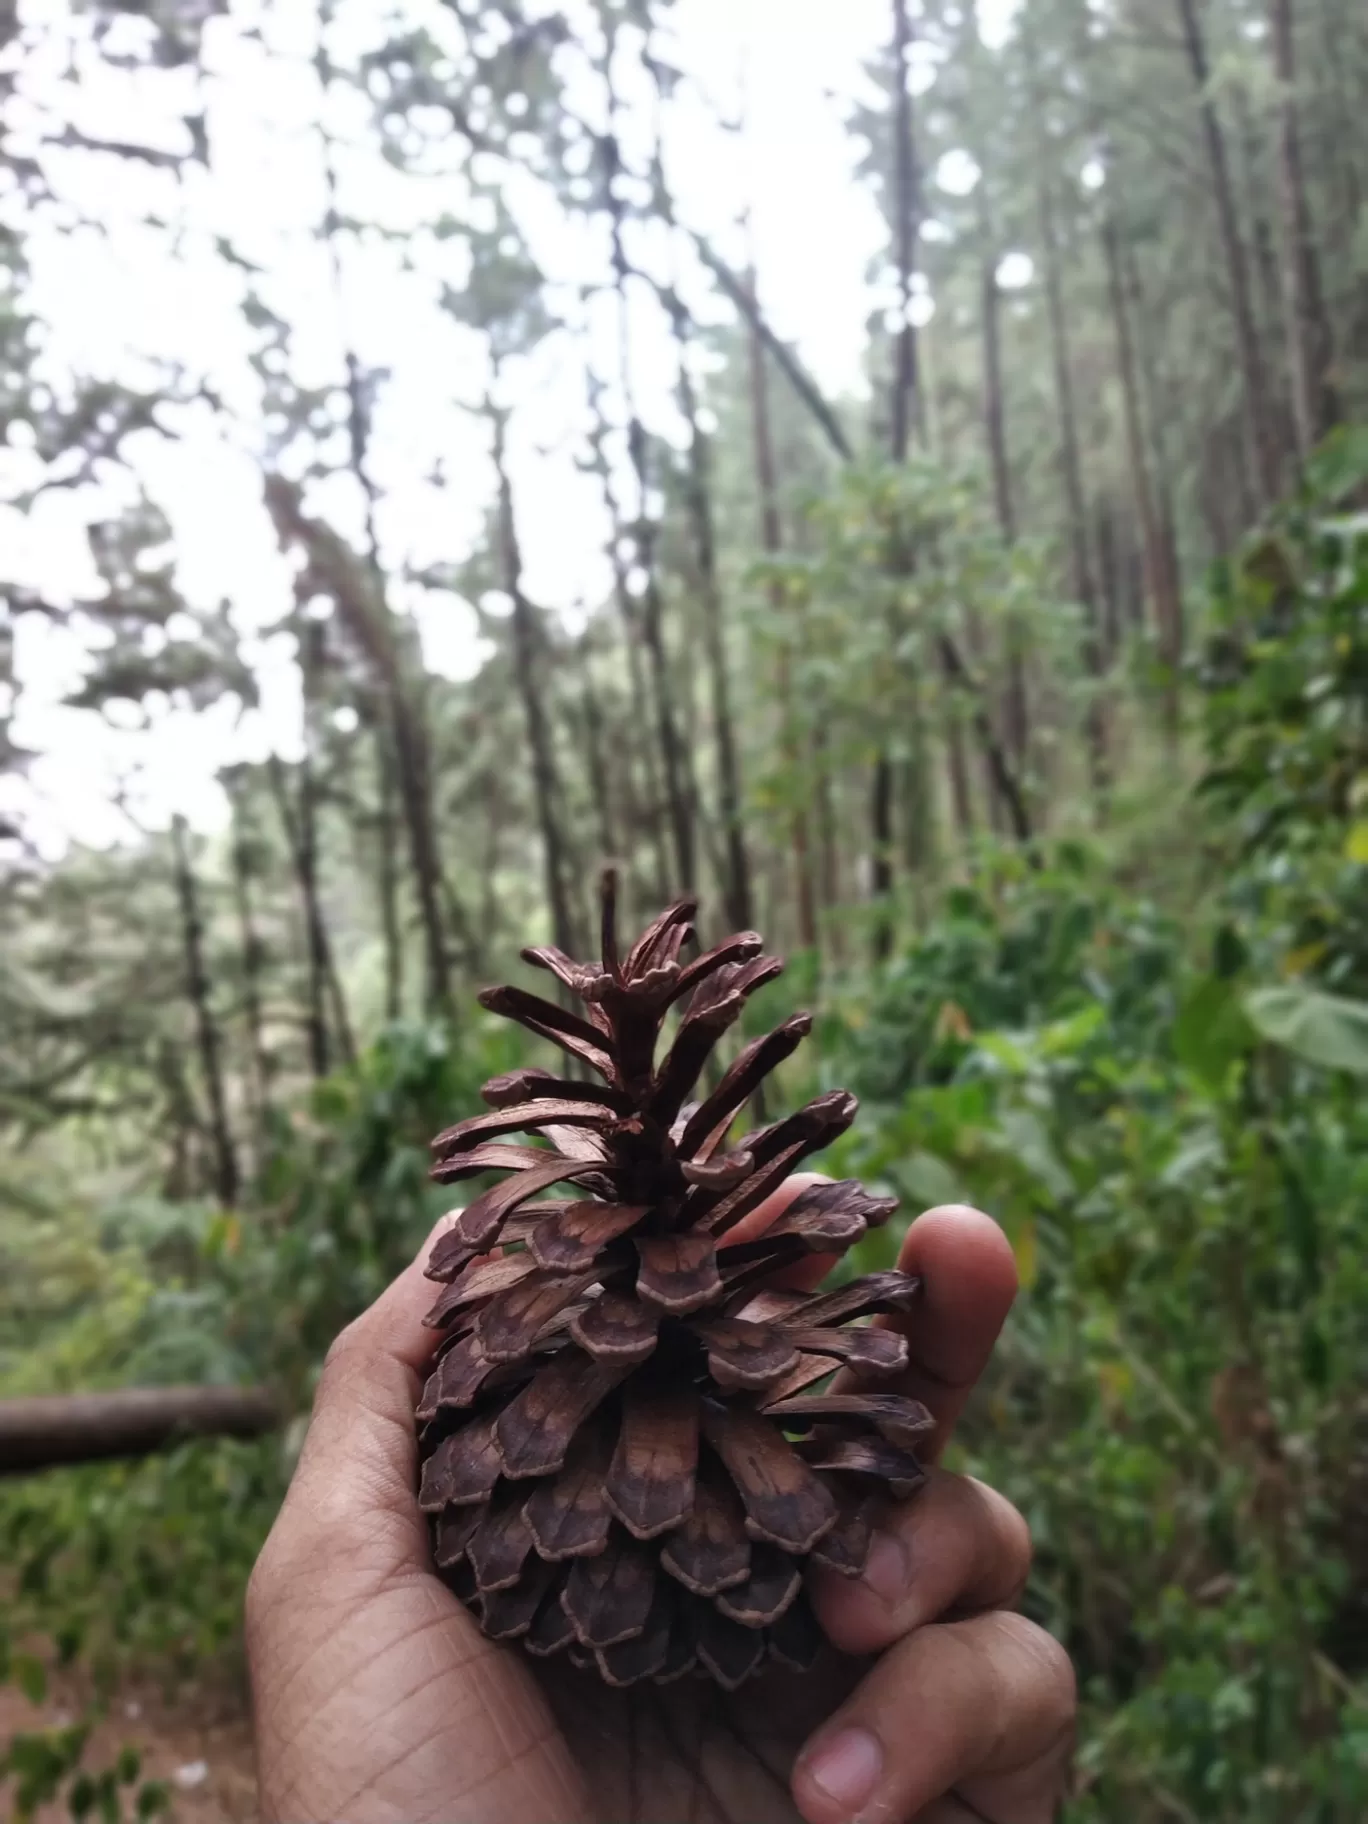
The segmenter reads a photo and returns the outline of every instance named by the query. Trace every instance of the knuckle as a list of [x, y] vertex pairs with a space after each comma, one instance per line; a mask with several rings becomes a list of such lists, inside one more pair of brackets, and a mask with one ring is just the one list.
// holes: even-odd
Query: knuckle
[[347, 1364], [355, 1351], [357, 1341], [356, 1320], [352, 1320], [333, 1340], [325, 1353], [321, 1380], [336, 1380], [346, 1369]]
[[1033, 1559], [1033, 1543], [1029, 1525], [1019, 1510], [1000, 1492], [984, 1484], [977, 1484], [988, 1504], [998, 1559], [1004, 1583], [1004, 1601], [1015, 1601], [1026, 1587]]
[[953, 1498], [962, 1511], [962, 1523], [974, 1544], [976, 1594], [979, 1606], [992, 1607], [1016, 1603], [1025, 1588], [1033, 1561], [1033, 1543], [1029, 1525], [1018, 1509], [1002, 1493], [973, 1477], [945, 1477], [953, 1487]]
[[1064, 1646], [1045, 1629], [1016, 1612], [1003, 1611], [995, 1618], [1006, 1640], [1019, 1659], [1022, 1673], [1061, 1725], [1073, 1718], [1077, 1708], [1077, 1686], [1074, 1666]]

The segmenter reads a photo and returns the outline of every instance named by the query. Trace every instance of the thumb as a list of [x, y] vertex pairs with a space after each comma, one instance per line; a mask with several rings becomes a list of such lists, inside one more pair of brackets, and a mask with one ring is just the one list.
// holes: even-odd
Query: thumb
[[301, 1537], [326, 1535], [332, 1545], [343, 1544], [362, 1562], [394, 1568], [396, 1562], [427, 1564], [426, 1528], [416, 1503], [417, 1443], [414, 1413], [427, 1363], [438, 1338], [421, 1320], [433, 1301], [433, 1289], [422, 1272], [434, 1240], [449, 1227], [458, 1211], [441, 1218], [412, 1262], [367, 1310], [342, 1331], [328, 1351], [316, 1393], [307, 1435], [282, 1514]]

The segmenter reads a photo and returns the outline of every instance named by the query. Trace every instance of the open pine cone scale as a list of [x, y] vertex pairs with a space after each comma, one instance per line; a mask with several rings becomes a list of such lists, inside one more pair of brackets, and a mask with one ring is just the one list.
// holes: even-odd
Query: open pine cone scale
[[[687, 1102], [713, 1050], [752, 994], [782, 968], [754, 933], [741, 933], [689, 963], [679, 960], [693, 929], [694, 900], [671, 905], [620, 958], [613, 878], [604, 877], [601, 963], [578, 964], [551, 947], [523, 952], [581, 1002], [577, 1013], [512, 986], [485, 991], [481, 1003], [559, 1045], [603, 1079], [593, 1084], [525, 1069], [491, 1080], [483, 1094], [492, 1111], [458, 1123], [436, 1138], [434, 1178], [447, 1184], [500, 1168], [512, 1174], [475, 1197], [433, 1247], [426, 1273], [443, 1287], [426, 1322], [443, 1333], [421, 1403], [421, 1508], [432, 1517], [435, 1564], [491, 1637], [592, 1666], [613, 1686], [704, 1671], [731, 1690], [771, 1658], [802, 1669], [822, 1645], [801, 1581], [809, 1560], [856, 1577], [866, 1561], [873, 1501], [909, 1495], [924, 1478], [914, 1448], [933, 1423], [922, 1405], [895, 1392], [831, 1391], [832, 1373], [894, 1378], [908, 1362], [905, 1338], [859, 1319], [913, 1308], [920, 1282], [898, 1271], [870, 1274], [823, 1293], [784, 1289], [773, 1282], [807, 1257], [841, 1255], [896, 1207], [851, 1181], [807, 1187], [761, 1235], [741, 1225], [797, 1166], [851, 1125], [856, 1099], [840, 1090], [728, 1144], [735, 1117], [812, 1026], [801, 1013], [746, 1046], [701, 1102]], [[672, 1045], [655, 1064], [662, 1024], [673, 1006], [682, 1008]]]

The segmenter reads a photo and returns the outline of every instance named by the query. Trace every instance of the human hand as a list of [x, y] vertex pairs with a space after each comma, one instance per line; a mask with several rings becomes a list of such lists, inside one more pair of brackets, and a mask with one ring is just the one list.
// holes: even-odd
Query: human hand
[[[812, 1573], [813, 1605], [833, 1642], [858, 1659], [831, 1654], [806, 1676], [769, 1671], [729, 1697], [705, 1682], [615, 1691], [558, 1660], [537, 1662], [488, 1640], [432, 1569], [426, 1524], [418, 1508], [414, 1408], [434, 1337], [420, 1322], [432, 1294], [422, 1272], [431, 1245], [332, 1346], [299, 1467], [249, 1585], [247, 1615], [263, 1820], [379, 1824], [701, 1824], [1048, 1824], [1062, 1794], [1072, 1733], [1074, 1685], [1067, 1657], [1049, 1636], [1003, 1606], [1018, 1596], [1030, 1562], [1026, 1524], [1000, 1495], [938, 1468], [913, 1502], [889, 1510], [862, 1580]], [[934, 1412], [937, 1456], [991, 1351], [1016, 1289], [1012, 1250], [988, 1217], [957, 1205], [927, 1212], [908, 1231], [899, 1265], [924, 1277], [927, 1294], [906, 1327], [912, 1362], [900, 1387]], [[770, 1202], [764, 1218], [772, 1221], [808, 1179], [793, 1180]]]

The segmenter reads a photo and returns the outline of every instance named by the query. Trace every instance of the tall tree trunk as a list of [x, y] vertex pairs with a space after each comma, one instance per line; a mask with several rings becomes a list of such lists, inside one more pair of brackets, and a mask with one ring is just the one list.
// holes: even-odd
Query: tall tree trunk
[[969, 669], [954, 640], [943, 631], [937, 641], [945, 675], [971, 704], [971, 719], [981, 745], [994, 788], [1005, 808], [1014, 837], [1023, 844], [1031, 843], [1033, 832], [1031, 816], [1019, 778], [992, 725], [985, 690]]
[[1279, 490], [1279, 468], [1271, 418], [1271, 401], [1258, 339], [1245, 250], [1241, 236], [1223, 129], [1210, 81], [1210, 69], [1196, 0], [1176, 0], [1188, 61], [1198, 97], [1214, 199], [1226, 270], [1251, 443], [1262, 506], [1274, 500]]
[[1282, 259], [1294, 418], [1302, 457], [1339, 421], [1339, 406], [1332, 375], [1334, 355], [1332, 333], [1322, 287], [1320, 266], [1303, 174], [1296, 85], [1297, 73], [1292, 0], [1271, 0], [1271, 34], [1275, 70], [1280, 88], [1278, 146], [1281, 208], [1283, 231]]
[[1290, 401], [1285, 393], [1283, 356], [1286, 346], [1284, 294], [1273, 221], [1268, 208], [1273, 199], [1275, 171], [1267, 157], [1264, 138], [1245, 84], [1233, 83], [1230, 94], [1239, 180], [1236, 184], [1236, 219], [1246, 223], [1252, 271], [1255, 323], [1268, 393], [1268, 415], [1280, 463], [1280, 487], [1282, 479], [1282, 460], [1295, 441]]
[[[369, 601], [358, 600], [354, 587], [335, 598], [345, 614], [350, 606], [352, 628], [368, 657], [375, 662], [387, 696], [401, 805], [406, 826], [425, 946], [428, 1006], [443, 1015], [451, 1013], [451, 975], [442, 903], [453, 904], [456, 896], [443, 874], [433, 809], [430, 765], [423, 715], [401, 666], [376, 528], [377, 488], [370, 473], [371, 409], [369, 382], [351, 346], [344, 350], [349, 466], [364, 502], [365, 561], [369, 576]], [[319, 123], [326, 205], [321, 233], [329, 259], [334, 295], [340, 311], [345, 307], [345, 289], [339, 242], [344, 217], [340, 208], [333, 142], [325, 122], [334, 74], [326, 41], [332, 14], [331, 0], [320, 0], [314, 65], [325, 109]]]
[[723, 604], [717, 556], [709, 441], [700, 425], [698, 403], [688, 363], [690, 350], [689, 319], [677, 292], [671, 286], [662, 293], [673, 331], [678, 365], [678, 397], [689, 435], [686, 489], [697, 566], [717, 758], [719, 800], [725, 850], [724, 880], [726, 909], [733, 931], [750, 929], [754, 921], [750, 864], [743, 821], [743, 794], [727, 661]]
[[983, 411], [992, 474], [996, 515], [1004, 542], [1009, 545], [1015, 542], [1017, 528], [1007, 436], [1001, 348], [1001, 293], [997, 278], [998, 257], [995, 248], [989, 244], [983, 258], [981, 281], [981, 316], [983, 351]]
[[285, 836], [299, 895], [304, 930], [307, 989], [305, 1021], [311, 1072], [317, 1079], [327, 1075], [331, 1065], [328, 1007], [331, 1002], [341, 1050], [348, 1062], [354, 1061], [354, 1049], [344, 1001], [332, 959], [332, 950], [318, 889], [316, 845], [316, 820], [311, 769], [306, 758], [299, 765], [300, 790], [298, 807], [292, 803], [288, 780], [278, 755], [268, 757], [267, 773]]
[[1087, 513], [1078, 438], [1075, 401], [1060, 269], [1060, 253], [1052, 184], [1043, 168], [1038, 179], [1038, 201], [1054, 382], [1073, 586], [1085, 618], [1083, 657], [1092, 688], [1085, 723], [1091, 785], [1099, 806], [1105, 803], [1111, 781], [1105, 713], [1101, 699], [1104, 669], [1098, 592], [1089, 549]]
[[957, 705], [952, 703], [949, 707], [946, 734], [951, 800], [958, 832], [964, 839], [972, 839], [976, 829], [971, 781], [963, 731]]
[[547, 902], [551, 912], [555, 944], [568, 956], [578, 954], [578, 941], [572, 909], [571, 862], [568, 843], [561, 821], [561, 794], [549, 720], [543, 700], [538, 662], [538, 638], [534, 611], [523, 590], [521, 557], [516, 530], [512, 493], [506, 465], [506, 415], [489, 400], [486, 407], [493, 427], [493, 452], [498, 488], [499, 546], [504, 588], [511, 600], [514, 670], [525, 716], [532, 761], [534, 792], [542, 841]]
[[502, 918], [498, 892], [498, 882], [505, 830], [509, 821], [505, 801], [501, 768], [496, 763], [485, 771], [481, 788], [485, 815], [485, 844], [481, 860], [481, 899], [479, 914], [486, 944], [496, 947], [502, 926]]
[[426, 737], [419, 706], [404, 674], [392, 616], [379, 579], [377, 565], [363, 560], [327, 525], [304, 514], [299, 487], [276, 474], [266, 480], [266, 500], [283, 547], [300, 546], [309, 561], [295, 581], [299, 600], [322, 592], [335, 602], [339, 617], [369, 667], [385, 704], [425, 951], [428, 1006], [439, 1013], [451, 1011], [451, 974], [443, 913], [444, 883], [436, 837]]
[[[589, 402], [594, 421], [589, 433], [593, 471], [599, 478], [609, 522], [608, 557], [614, 580], [614, 595], [623, 632], [632, 707], [640, 711], [648, 702], [648, 687], [643, 661], [644, 639], [639, 615], [630, 590], [628, 566], [623, 553], [629, 538], [607, 451], [609, 427], [604, 413], [602, 384], [589, 375]], [[656, 746], [646, 721], [636, 715], [619, 770], [628, 830], [644, 830], [652, 858], [651, 901], [658, 904], [668, 896], [670, 875]], [[644, 806], [637, 785], [635, 760], [639, 754], [645, 794]]]
[[614, 810], [604, 747], [605, 737], [603, 716], [592, 674], [592, 656], [586, 639], [580, 645], [582, 716], [585, 739], [586, 766], [595, 814], [601, 862], [606, 865], [619, 856], [620, 850], [615, 831]]
[[384, 952], [385, 994], [386, 1019], [391, 1023], [401, 1017], [403, 999], [403, 945], [398, 902], [398, 882], [394, 838], [396, 802], [393, 762], [384, 729], [378, 726], [372, 731], [376, 766], [377, 802], [376, 838], [377, 842], [377, 878]]
[[265, 1028], [261, 982], [265, 953], [256, 925], [252, 896], [253, 852], [246, 821], [245, 792], [229, 788], [232, 818], [230, 857], [242, 976], [242, 1003], [249, 1065], [247, 1076], [254, 1138], [259, 1162], [266, 1113], [270, 1099], [271, 1071], [265, 1043]]
[[297, 864], [305, 913], [309, 995], [309, 1028], [311, 1063], [315, 1077], [325, 1077], [331, 1064], [326, 1004], [331, 952], [318, 891], [318, 823], [313, 756], [317, 698], [325, 660], [322, 623], [304, 620], [300, 630], [299, 653], [303, 686], [304, 714], [304, 752], [298, 767], [299, 788], [296, 817]]
[[1124, 297], [1138, 357], [1140, 415], [1146, 450], [1152, 459], [1158, 510], [1168, 569], [1178, 601], [1183, 599], [1183, 580], [1178, 548], [1174, 507], [1167, 402], [1154, 326], [1150, 320], [1135, 243], [1129, 238], [1118, 239]]
[[893, 182], [895, 251], [900, 317], [896, 338], [891, 433], [893, 461], [905, 462], [913, 432], [920, 430], [924, 416], [919, 384], [917, 332], [912, 318], [921, 197], [910, 84], [909, 56], [911, 37], [907, 0], [893, 0], [893, 48], [894, 86], [892, 117], [894, 158]]
[[173, 818], [171, 828], [175, 883], [181, 918], [186, 990], [194, 1014], [199, 1055], [209, 1111], [216, 1195], [225, 1208], [235, 1203], [239, 1188], [239, 1168], [229, 1121], [222, 1069], [223, 1048], [211, 1001], [211, 986], [204, 950], [204, 931], [197, 883], [192, 865], [186, 820], [178, 814]]
[[656, 563], [656, 528], [650, 510], [650, 481], [647, 432], [637, 412], [631, 357], [629, 302], [629, 266], [625, 243], [625, 206], [621, 193], [623, 169], [617, 132], [618, 100], [612, 77], [614, 35], [608, 32], [603, 69], [607, 93], [609, 129], [600, 142], [603, 199], [610, 225], [612, 266], [618, 303], [618, 340], [621, 390], [628, 423], [628, 449], [636, 485], [636, 512], [629, 528], [644, 581], [641, 597], [641, 627], [648, 660], [678, 889], [688, 892], [696, 888], [696, 791], [690, 757], [680, 734], [679, 718], [663, 626], [663, 603]]
[[[1358, 231], [1364, 200], [1364, 187], [1354, 153], [1359, 139], [1355, 114], [1363, 90], [1356, 86], [1353, 61], [1345, 56], [1345, 46], [1351, 42], [1351, 25], [1345, 0], [1324, 0], [1312, 10], [1318, 24], [1317, 114], [1325, 135], [1330, 185], [1334, 200], [1334, 224], [1329, 239], [1337, 247], [1351, 246]], [[1342, 352], [1354, 359], [1368, 357], [1368, 272], [1350, 273], [1339, 297], [1339, 341]], [[1348, 0], [1348, 4], [1357, 7], [1357, 0]]]
[[[777, 561], [784, 543], [779, 507], [777, 465], [773, 441], [765, 349], [752, 324], [748, 337], [751, 420], [754, 464], [759, 498], [761, 546], [768, 560]], [[798, 788], [788, 825], [800, 947], [815, 950], [819, 941], [811, 865], [811, 846], [804, 788]], [[777, 683], [782, 730], [781, 751], [791, 786], [801, 770], [792, 674], [791, 642], [786, 626], [778, 626], [786, 613], [784, 592], [775, 580], [769, 586], [770, 610], [778, 628], [779, 654]], [[753, 295], [756, 289], [753, 269], [748, 280], [748, 289]]]
[[1170, 740], [1176, 737], [1179, 719], [1179, 688], [1183, 650], [1182, 603], [1170, 563], [1170, 555], [1154, 496], [1141, 417], [1136, 358], [1115, 220], [1110, 214], [1104, 220], [1102, 234], [1122, 391], [1128, 459], [1139, 527], [1145, 581], [1157, 633], [1158, 652], [1164, 668], [1164, 720]]
[[[906, 463], [912, 432], [923, 422], [919, 396], [917, 335], [912, 316], [919, 206], [914, 122], [909, 84], [910, 25], [907, 0], [893, 0], [892, 190], [894, 247], [900, 314], [894, 345], [894, 367], [890, 418], [891, 458], [896, 464]], [[886, 743], [881, 743], [874, 757], [870, 786], [871, 895], [875, 904], [874, 953], [876, 961], [885, 960], [892, 950], [894, 931], [891, 897], [894, 884], [894, 765]], [[897, 550], [892, 567], [895, 575], [907, 575], [910, 555]]]
[[[826, 728], [819, 722], [814, 734], [814, 765], [816, 776], [814, 795], [817, 859], [817, 878], [819, 902], [824, 912], [833, 913], [843, 902], [837, 810]], [[845, 951], [840, 924], [833, 923], [829, 930], [833, 950], [839, 961]]]
[[[980, 206], [984, 245], [981, 278], [981, 310], [983, 382], [983, 412], [992, 473], [995, 508], [1003, 543], [1010, 547], [1016, 541], [1016, 517], [1007, 434], [1001, 346], [1001, 295], [997, 277], [998, 257], [985, 202]], [[1004, 628], [1006, 682], [1002, 705], [1005, 736], [1014, 766], [1022, 770], [1028, 761], [1030, 732], [1024, 632], [1014, 614]], [[986, 186], [986, 178], [980, 178], [980, 190]]]

